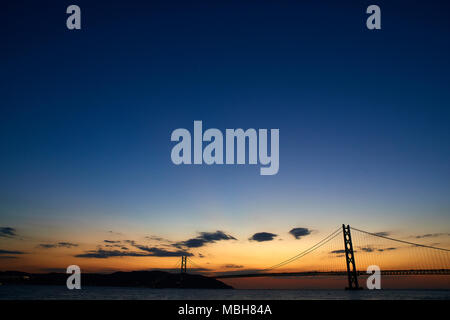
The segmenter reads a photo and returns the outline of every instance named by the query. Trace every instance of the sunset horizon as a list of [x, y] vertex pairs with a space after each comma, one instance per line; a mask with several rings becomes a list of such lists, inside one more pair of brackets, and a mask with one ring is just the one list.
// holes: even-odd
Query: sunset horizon
[[[78, 0], [74, 1], [26, 0], [2, 4], [1, 96], [0, 127], [0, 300], [18, 314], [23, 310], [50, 310], [59, 316], [80, 310], [82, 316], [93, 316], [80, 306], [91, 305], [105, 317], [105, 311], [128, 318], [142, 307], [144, 315], [190, 320], [236, 318], [251, 315], [264, 320], [284, 312], [301, 317], [303, 310], [364, 315], [355, 310], [356, 305], [384, 317], [391, 307], [413, 311], [421, 307], [429, 313], [450, 300], [450, 40], [450, 2], [440, 0], [414, 1], [202, 0]], [[387, 308], [381, 301], [394, 301]], [[64, 311], [55, 312], [57, 303]]]

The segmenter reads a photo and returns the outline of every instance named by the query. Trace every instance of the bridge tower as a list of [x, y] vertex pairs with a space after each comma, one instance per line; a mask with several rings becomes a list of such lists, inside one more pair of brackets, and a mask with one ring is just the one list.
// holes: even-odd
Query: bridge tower
[[348, 278], [348, 286], [346, 289], [350, 290], [354, 290], [361, 289], [358, 284], [357, 272], [355, 262], [354, 252], [352, 242], [350, 227], [349, 225], [345, 226], [344, 224], [342, 225], [344, 238], [345, 252], [346, 262]]
[[182, 256], [181, 259], [181, 267], [180, 272], [182, 273], [186, 273], [187, 267], [187, 256]]

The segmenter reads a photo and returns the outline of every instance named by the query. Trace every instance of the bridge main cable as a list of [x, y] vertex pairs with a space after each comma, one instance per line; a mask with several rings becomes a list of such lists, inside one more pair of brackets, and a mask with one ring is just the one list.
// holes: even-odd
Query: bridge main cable
[[204, 268], [200, 266], [200, 265], [196, 263], [190, 258], [188, 257], [190, 256], [187, 256], [187, 260], [196, 267], [197, 267], [198, 271], [201, 271], [203, 268], [204, 270]]
[[259, 272], [267, 271], [275, 269], [290, 263], [312, 252], [331, 240], [335, 237], [341, 232], [341, 228], [339, 226], [339, 228], [323, 239], [311, 247], [292, 257], [275, 265], [271, 266], [271, 267], [260, 270]]
[[352, 230], [355, 230], [364, 233], [374, 236], [390, 240], [415, 246], [433, 249], [440, 250], [448, 252], [450, 252], [450, 249], [448, 249], [437, 247], [421, 244], [419, 244], [403, 240], [396, 239], [381, 235], [374, 233], [373, 233], [358, 229], [359, 228], [352, 227]]

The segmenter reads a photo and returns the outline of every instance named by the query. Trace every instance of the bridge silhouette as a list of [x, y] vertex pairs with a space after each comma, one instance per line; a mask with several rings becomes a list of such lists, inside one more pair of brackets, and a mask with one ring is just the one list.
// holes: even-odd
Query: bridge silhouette
[[[361, 288], [357, 276], [368, 275], [367, 267], [371, 265], [379, 266], [382, 275], [397, 276], [410, 275], [450, 275], [450, 250], [442, 248], [389, 237], [387, 233], [373, 233], [343, 225], [336, 230], [312, 246], [289, 258], [267, 268], [247, 273], [243, 272], [228, 273], [215, 275], [215, 279], [268, 277], [294, 277], [346, 276], [348, 280], [348, 285], [346, 289], [355, 290]], [[188, 256], [182, 256], [180, 272], [187, 273], [187, 262], [201, 269], [203, 269]], [[295, 261], [298, 265], [294, 266], [299, 271], [281, 271], [280, 269], [288, 265], [292, 265]]]

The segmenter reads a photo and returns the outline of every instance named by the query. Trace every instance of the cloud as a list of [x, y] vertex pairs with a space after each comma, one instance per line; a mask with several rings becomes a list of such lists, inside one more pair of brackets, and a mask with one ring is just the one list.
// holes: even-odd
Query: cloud
[[213, 243], [217, 241], [226, 240], [237, 240], [234, 237], [223, 232], [223, 231], [218, 230], [215, 232], [201, 232], [199, 236], [198, 237], [179, 242], [173, 244], [173, 246], [179, 248], [179, 247], [196, 248], [201, 247], [209, 243]]
[[243, 265], [229, 264], [225, 265], [224, 264], [224, 268], [231, 269], [239, 269], [244, 267]]
[[204, 246], [206, 242], [202, 239], [192, 238], [194, 239], [191, 239], [175, 244], [175, 246], [184, 246], [190, 248], [195, 248]]
[[379, 252], [388, 251], [396, 250], [398, 248], [392, 247], [388, 247], [390, 248], [386, 248], [378, 249]]
[[173, 241], [157, 236], [151, 235], [149, 236], [147, 236], [144, 238], [150, 241], [162, 242], [167, 243], [173, 243]]
[[78, 245], [78, 244], [67, 242], [57, 242], [59, 243], [45, 244], [39, 244], [37, 247], [46, 249], [62, 247], [67, 248], [77, 247]]
[[18, 257], [16, 256], [0, 256], [0, 259], [18, 259]]
[[[377, 252], [392, 251], [397, 249], [399, 249], [394, 247], [382, 248], [378, 249], [371, 247], [360, 247], [360, 250], [370, 253], [370, 252], [379, 251]], [[341, 250], [336, 250], [330, 251], [330, 254], [335, 254], [341, 256], [341, 254], [345, 254], [345, 250], [343, 249]], [[357, 252], [357, 250], [354, 250], [354, 252]]]
[[141, 245], [135, 245], [135, 247], [143, 251], [145, 251], [151, 254], [151, 256], [160, 257], [172, 257], [189, 256], [193, 256], [193, 254], [183, 250], [174, 251], [170, 251], [163, 249], [155, 247], [149, 247]]
[[89, 250], [82, 254], [75, 255], [75, 257], [82, 258], [98, 258], [103, 259], [111, 257], [141, 257], [150, 256], [150, 254], [146, 253], [134, 252], [128, 251], [110, 250], [99, 249], [95, 250]]
[[[382, 248], [374, 248], [370, 246], [366, 246], [368, 247], [360, 247], [360, 251], [361, 250], [368, 253], [379, 251], [378, 252], [390, 251], [398, 249], [394, 247]], [[356, 250], [353, 251], [356, 252]]]
[[164, 249], [153, 247], [148, 247], [141, 245], [136, 245], [134, 246], [144, 252], [133, 251], [129, 251], [128, 248], [122, 249], [125, 251], [117, 250], [107, 250], [100, 248], [99, 249], [86, 251], [85, 253], [75, 255], [75, 257], [84, 258], [95, 258], [104, 259], [112, 257], [173, 257], [188, 256], [192, 256], [193, 254], [186, 251], [181, 250], [175, 251], [169, 251]]
[[426, 234], [415, 236], [415, 238], [419, 239], [426, 238], [430, 238], [442, 236], [449, 236], [450, 234], [450, 233], [433, 233], [431, 234]]
[[109, 230], [108, 233], [115, 235], [122, 235], [122, 233], [113, 231], [111, 230]]
[[15, 229], [11, 227], [0, 227], [0, 237], [8, 238], [12, 238], [16, 236], [17, 236], [16, 229]]
[[[112, 257], [170, 257], [193, 256], [193, 254], [185, 250], [178, 248], [178, 250], [168, 250], [160, 247], [154, 246], [148, 246], [137, 243], [135, 240], [128, 240], [130, 239], [121, 241], [117, 240], [102, 240], [106, 244], [98, 246], [96, 250], [89, 250], [75, 256], [75, 257], [88, 258], [100, 258], [102, 259]], [[128, 248], [124, 243], [137, 249], [140, 251], [133, 251]]]
[[[170, 257], [193, 256], [193, 254], [184, 250], [171, 251], [162, 248], [145, 246], [141, 244], [136, 243], [136, 241], [132, 240], [125, 240], [125, 242], [129, 243], [129, 244], [138, 249], [149, 253], [152, 257]], [[129, 249], [124, 247], [121, 249], [127, 250]]]
[[334, 250], [329, 253], [333, 254], [344, 254], [345, 252], [345, 250], [343, 249], [341, 250]]
[[4, 255], [5, 254], [10, 255], [14, 255], [25, 254], [25, 252], [21, 251], [16, 251], [6, 250], [0, 249], [0, 255]]
[[37, 247], [46, 249], [55, 248], [57, 247], [57, 244], [39, 244]]
[[380, 232], [376, 232], [375, 235], [382, 236], [388, 236], [392, 233], [388, 231], [382, 231]]
[[[102, 246], [104, 247], [111, 248], [118, 248], [124, 250], [129, 250], [129, 248], [127, 247], [120, 241], [104, 240], [105, 243], [108, 243]], [[130, 240], [125, 240], [124, 242], [134, 245], [135, 243], [134, 241]], [[101, 244], [98, 248], [102, 248]]]
[[[226, 240], [237, 240], [232, 236], [227, 234], [219, 230], [215, 232], [200, 232], [198, 237], [170, 244], [169, 248], [167, 244], [161, 243], [157, 246], [149, 246], [140, 244], [133, 240], [103, 240], [103, 245], [97, 246], [97, 249], [93, 250], [88, 250], [83, 253], [75, 255], [75, 257], [86, 258], [98, 258], [103, 259], [111, 257], [169, 257], [192, 256], [194, 255], [186, 249], [191, 248], [195, 248], [203, 246], [209, 243], [213, 243], [217, 241]], [[152, 236], [147, 236], [146, 240], [165, 242], [170, 242], [170, 241], [160, 237]], [[125, 244], [140, 250], [131, 251]], [[42, 245], [46, 247], [53, 247], [52, 244]], [[200, 253], [198, 257], [203, 257]]]
[[77, 247], [78, 245], [78, 244], [67, 242], [59, 242], [58, 245], [60, 247], [67, 247], [65, 248]]
[[272, 233], [264, 232], [258, 232], [260, 233], [256, 233], [251, 237], [248, 239], [251, 241], [255, 241], [259, 242], [270, 241], [274, 239], [277, 235]]
[[121, 244], [115, 244], [111, 245], [108, 244], [104, 245], [104, 247], [115, 248], [123, 248]]
[[[330, 251], [330, 255], [331, 254], [335, 255], [335, 257], [340, 258], [340, 257], [344, 257], [345, 255], [345, 250], [343, 249], [341, 250], [336, 250]], [[356, 252], [356, 250], [353, 251]]]
[[[359, 247], [359, 248], [361, 251], [369, 253], [379, 251], [377, 252], [392, 251], [397, 249], [399, 249], [394, 247], [382, 248], [374, 248], [370, 246], [366, 246], [368, 247]], [[339, 256], [345, 254], [345, 250], [343, 249], [339, 250], [336, 250], [330, 251], [330, 254], [335, 254]], [[354, 249], [354, 252], [358, 252], [359, 251]]]
[[311, 234], [311, 230], [307, 229], [309, 228], [297, 227], [299, 228], [294, 228], [288, 232], [297, 239], [302, 238], [300, 237], [306, 236], [310, 234]]

